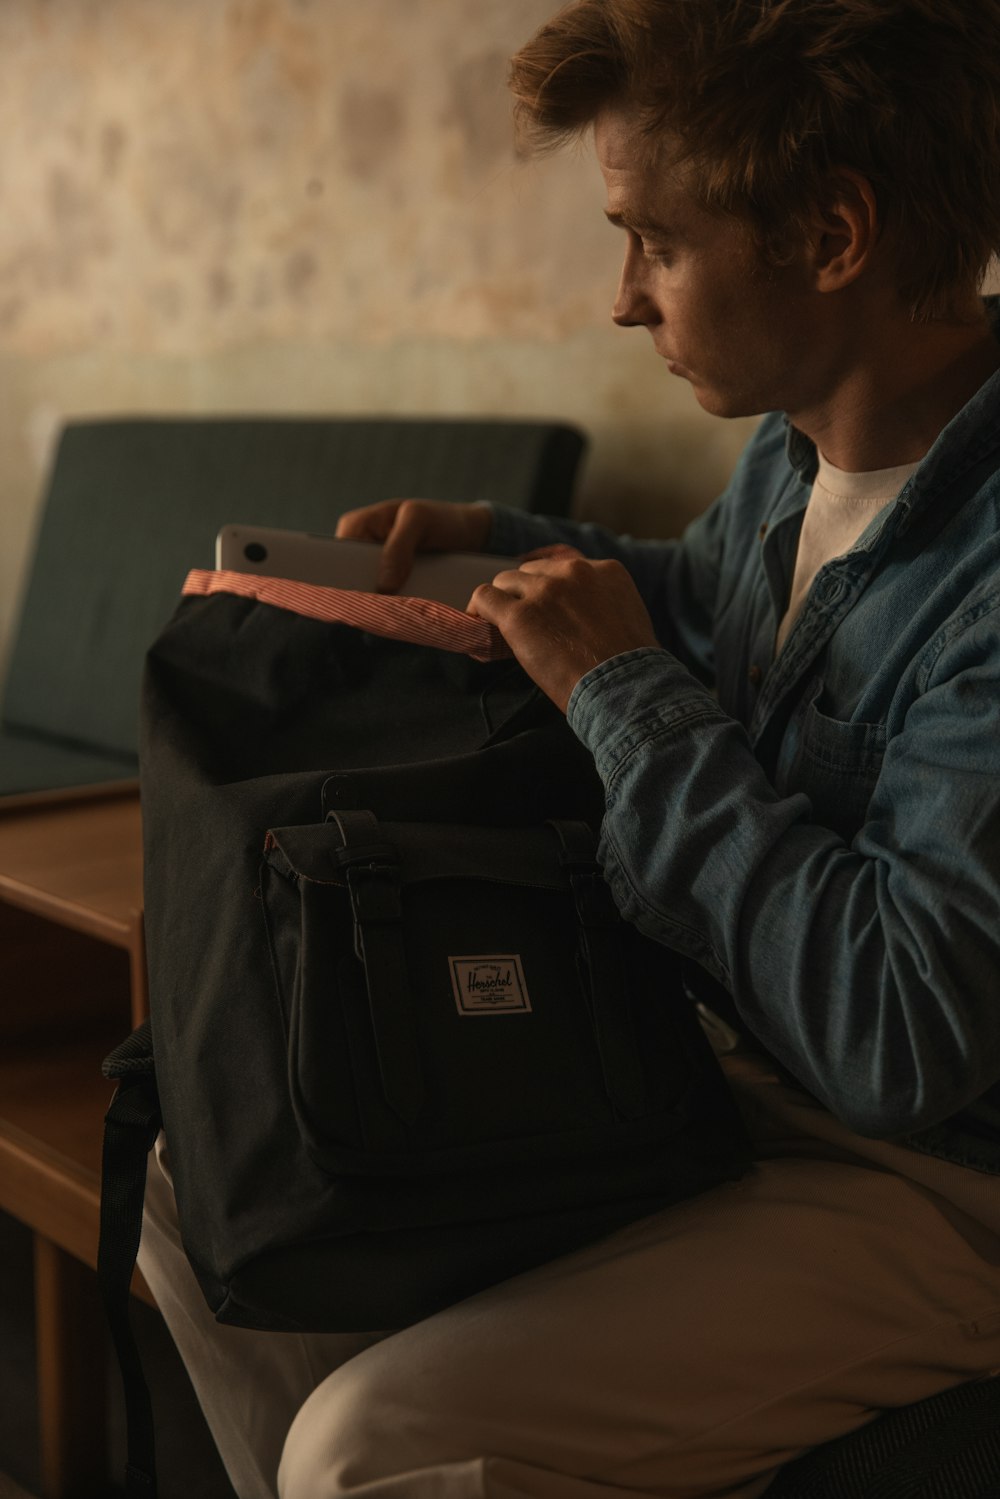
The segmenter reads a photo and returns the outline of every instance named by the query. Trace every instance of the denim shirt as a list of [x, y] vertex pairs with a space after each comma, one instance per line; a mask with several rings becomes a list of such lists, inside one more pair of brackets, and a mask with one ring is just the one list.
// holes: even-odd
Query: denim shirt
[[1000, 1173], [1000, 373], [949, 423], [896, 500], [878, 515], [851, 550], [822, 567], [780, 654], [774, 658], [775, 634], [789, 594], [799, 532], [817, 462], [814, 446], [779, 414], [764, 418], [722, 496], [675, 541], [635, 541], [593, 525], [548, 520], [495, 507], [490, 548], [507, 554], [567, 541], [589, 556], [619, 558], [634, 576], [663, 646], [621, 653], [585, 674], [569, 699], [568, 722], [593, 754], [607, 797], [600, 846], [601, 863], [622, 913], [652, 937], [694, 959], [729, 995], [730, 1018], [848, 1127], [990, 1173]]

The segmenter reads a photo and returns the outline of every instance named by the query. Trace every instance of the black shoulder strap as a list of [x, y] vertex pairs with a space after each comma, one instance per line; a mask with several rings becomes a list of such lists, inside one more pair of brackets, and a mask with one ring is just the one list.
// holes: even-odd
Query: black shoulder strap
[[105, 1119], [98, 1261], [98, 1279], [123, 1379], [127, 1428], [126, 1499], [155, 1499], [156, 1490], [153, 1410], [131, 1324], [129, 1308], [130, 1287], [140, 1240], [148, 1156], [162, 1124], [154, 1074], [151, 1029], [147, 1020], [104, 1062], [104, 1075], [118, 1080], [118, 1086]]

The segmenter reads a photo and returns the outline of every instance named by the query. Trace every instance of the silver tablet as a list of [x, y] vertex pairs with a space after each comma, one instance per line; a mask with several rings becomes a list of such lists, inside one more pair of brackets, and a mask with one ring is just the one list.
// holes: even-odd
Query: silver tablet
[[[216, 539], [216, 568], [288, 579], [324, 586], [366, 591], [375, 590], [381, 544], [376, 542], [347, 540], [287, 530], [236, 524], [222, 527]], [[519, 566], [517, 560], [478, 553], [418, 553], [410, 576], [400, 590], [401, 594], [436, 600], [464, 610], [476, 586], [490, 581], [501, 571]]]

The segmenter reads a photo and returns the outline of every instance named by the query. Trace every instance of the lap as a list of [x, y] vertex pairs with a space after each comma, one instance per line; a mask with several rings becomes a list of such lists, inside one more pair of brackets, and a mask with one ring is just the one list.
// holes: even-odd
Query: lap
[[853, 1138], [803, 1094], [738, 1058], [729, 1075], [756, 1139], [759, 1158], [746, 1176], [637, 1223], [602, 1242], [523, 1275], [360, 1351], [367, 1340], [258, 1334], [214, 1325], [179, 1246], [169, 1176], [151, 1181], [144, 1265], [193, 1377], [239, 1495], [270, 1496], [282, 1443], [282, 1499], [329, 1499], [349, 1493], [385, 1499], [611, 1499], [640, 1493], [682, 1499], [755, 1499], [785, 1460], [869, 1420], [882, 1407], [906, 1404], [1000, 1366], [1000, 1239], [979, 1211], [984, 1184], [965, 1173], [951, 1202], [941, 1199], [942, 1173], [901, 1148]]
[[759, 1161], [745, 1177], [631, 1226], [606, 1241], [498, 1286], [377, 1345], [329, 1377], [308, 1401], [291, 1429], [283, 1471], [288, 1499], [299, 1499], [298, 1472], [310, 1472], [313, 1494], [429, 1495], [439, 1493], [542, 1496], [570, 1494], [753, 1495], [762, 1492], [776, 1468], [799, 1452], [864, 1422], [881, 1406], [907, 1403], [1000, 1364], [1000, 1274], [914, 1183], [860, 1161], [784, 1157]]

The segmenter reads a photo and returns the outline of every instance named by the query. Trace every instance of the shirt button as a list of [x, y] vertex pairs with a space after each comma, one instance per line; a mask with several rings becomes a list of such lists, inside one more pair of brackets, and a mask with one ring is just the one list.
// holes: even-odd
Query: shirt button
[[762, 668], [759, 665], [755, 664], [748, 669], [748, 679], [751, 685], [755, 687], [759, 685], [763, 676]]
[[768, 527], [767, 523], [762, 523], [759, 529], [758, 535], [760, 540], [763, 541], [768, 531]]

